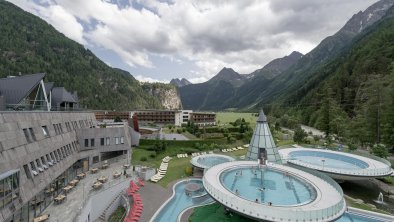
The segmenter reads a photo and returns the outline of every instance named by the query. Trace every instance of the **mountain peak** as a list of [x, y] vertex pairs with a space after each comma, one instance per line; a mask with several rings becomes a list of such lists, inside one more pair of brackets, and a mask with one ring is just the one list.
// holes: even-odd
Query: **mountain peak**
[[180, 79], [179, 78], [175, 78], [171, 80], [170, 83], [171, 84], [177, 87], [181, 87], [192, 84], [191, 82], [184, 78]]
[[349, 32], [358, 34], [366, 28], [382, 18], [386, 13], [388, 9], [394, 5], [394, 0], [380, 0], [366, 9], [365, 11], [360, 11], [356, 14], [352, 16], [352, 17], [344, 26], [340, 31], [341, 32]]
[[292, 53], [287, 56], [281, 58], [275, 59], [270, 62], [262, 68], [258, 70], [257, 70], [251, 74], [250, 73], [251, 77], [258, 75], [264, 76], [265, 78], [270, 79], [275, 77], [288, 69], [293, 65], [300, 59], [303, 57], [303, 54], [297, 51], [293, 51]]
[[209, 82], [213, 83], [211, 82], [225, 81], [230, 83], [235, 86], [238, 86], [242, 84], [246, 78], [242, 75], [238, 73], [231, 68], [224, 67], [219, 71], [220, 72], [208, 81]]

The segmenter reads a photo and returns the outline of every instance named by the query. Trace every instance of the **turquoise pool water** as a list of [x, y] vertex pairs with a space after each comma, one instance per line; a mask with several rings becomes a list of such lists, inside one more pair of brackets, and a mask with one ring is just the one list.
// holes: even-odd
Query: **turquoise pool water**
[[176, 222], [179, 214], [184, 210], [189, 207], [211, 203], [214, 201], [205, 191], [201, 194], [200, 192], [201, 197], [191, 197], [185, 194], [185, 186], [190, 182], [196, 183], [202, 186], [202, 190], [203, 188], [202, 181], [197, 179], [191, 179], [193, 180], [182, 181], [175, 185], [175, 194], [170, 201], [165, 204], [165, 205], [154, 218], [152, 221], [157, 222]]
[[237, 195], [245, 199], [252, 201], [258, 200], [259, 203], [266, 204], [272, 203], [272, 205], [288, 206], [305, 204], [315, 199], [316, 193], [314, 189], [308, 184], [293, 176], [285, 174], [281, 172], [266, 168], [259, 169], [251, 168], [238, 168], [225, 171], [221, 174], [221, 180], [225, 188]]
[[294, 159], [313, 165], [320, 167], [325, 167], [329, 168], [342, 169], [356, 170], [368, 168], [369, 165], [365, 162], [361, 160], [351, 157], [343, 155], [332, 153], [327, 152], [311, 151], [301, 150], [303, 151], [294, 151], [290, 153], [290, 159]]
[[200, 164], [206, 166], [206, 168], [209, 168], [222, 163], [228, 162], [231, 160], [228, 158], [217, 156], [205, 156], [207, 157], [202, 156], [198, 158], [197, 161]]
[[342, 217], [336, 220], [336, 222], [381, 222], [384, 220], [381, 220], [369, 217], [365, 215], [361, 215], [350, 213], [345, 213]]

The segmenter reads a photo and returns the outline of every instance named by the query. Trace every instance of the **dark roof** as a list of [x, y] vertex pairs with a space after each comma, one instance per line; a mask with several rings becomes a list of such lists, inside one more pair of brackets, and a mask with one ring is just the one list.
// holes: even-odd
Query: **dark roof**
[[54, 85], [54, 82], [46, 82], [48, 83], [44, 83], [45, 91], [47, 96], [49, 96], [49, 92], [53, 89]]
[[263, 111], [264, 110], [261, 110], [259, 116], [258, 120], [256, 121], [259, 122], [267, 122], [267, 119]]
[[74, 96], [63, 87], [54, 87], [52, 90], [52, 104], [56, 105], [62, 103], [62, 102], [77, 103], [78, 101]]
[[3, 78], [0, 79], [0, 93], [5, 99], [6, 104], [17, 104], [23, 99], [28, 96], [31, 92], [40, 82], [45, 76], [45, 73], [40, 73], [36, 74], [32, 74], [20, 76], [11, 77]]

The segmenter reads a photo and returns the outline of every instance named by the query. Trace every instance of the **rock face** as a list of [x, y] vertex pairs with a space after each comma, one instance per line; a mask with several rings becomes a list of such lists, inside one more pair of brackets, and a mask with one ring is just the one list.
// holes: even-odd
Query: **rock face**
[[142, 87], [144, 90], [146, 92], [159, 100], [162, 106], [166, 109], [182, 109], [182, 105], [178, 89], [177, 87], [171, 84], [157, 83], [142, 83]]
[[188, 80], [184, 78], [180, 79], [178, 78], [174, 78], [176, 79], [172, 79], [170, 82], [170, 84], [171, 84], [177, 87], [181, 87], [192, 84], [192, 83], [188, 81]]

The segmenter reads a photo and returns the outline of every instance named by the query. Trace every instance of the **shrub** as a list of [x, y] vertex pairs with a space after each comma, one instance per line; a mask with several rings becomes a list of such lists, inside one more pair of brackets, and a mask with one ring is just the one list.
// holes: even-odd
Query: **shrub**
[[155, 158], [156, 157], [156, 153], [152, 153], [148, 156], [151, 158]]
[[140, 161], [144, 161], [143, 162], [147, 161], [147, 157], [144, 156], [140, 158]]
[[377, 156], [382, 158], [386, 158], [387, 157], [389, 153], [388, 154], [388, 149], [384, 146], [386, 145], [380, 144], [375, 144], [372, 148], [372, 150], [371, 150], [373, 154]]
[[185, 169], [185, 172], [187, 176], [192, 176], [193, 174], [193, 168], [191, 166], [187, 166]]

